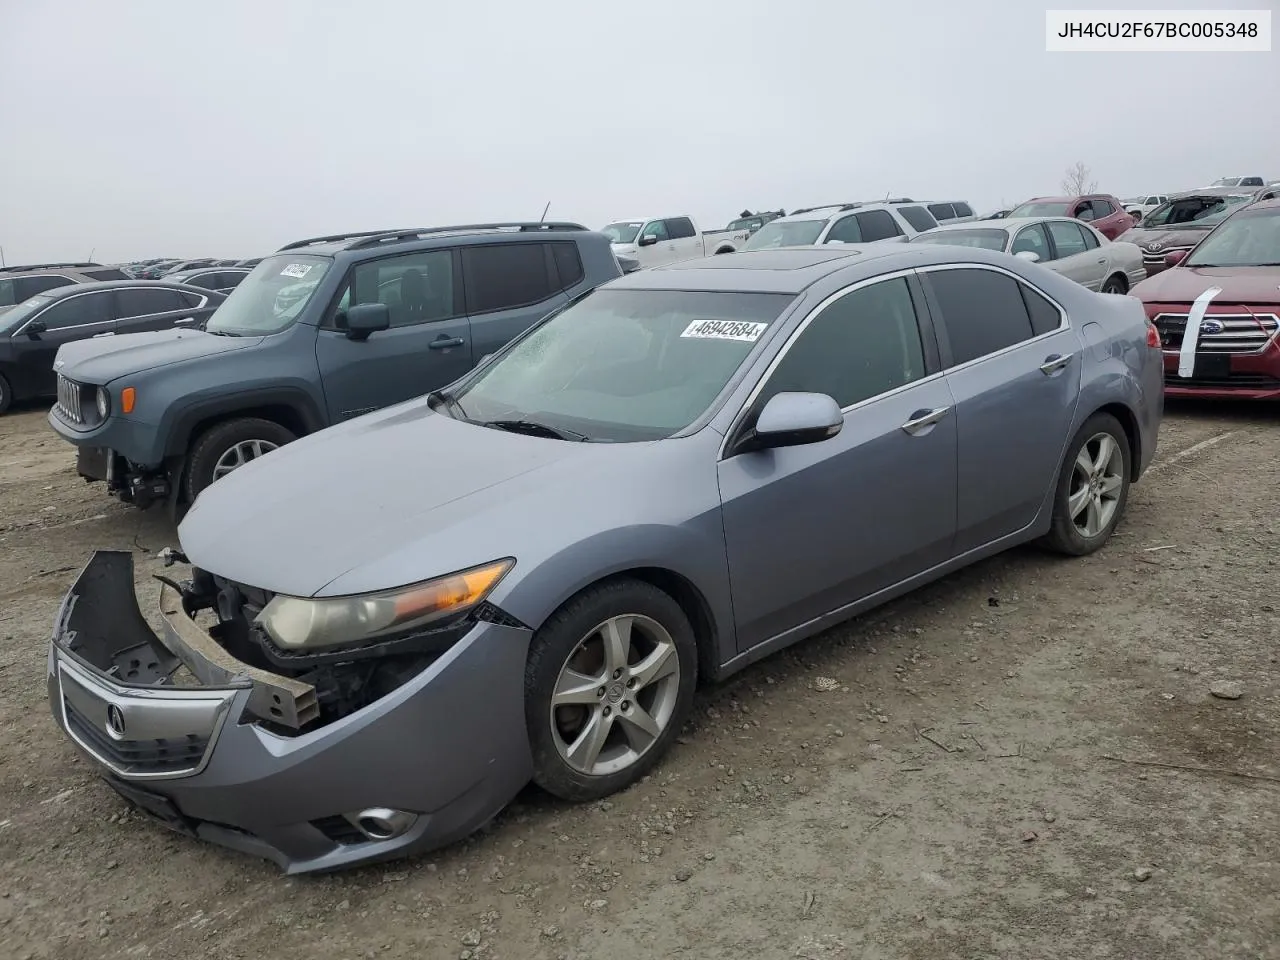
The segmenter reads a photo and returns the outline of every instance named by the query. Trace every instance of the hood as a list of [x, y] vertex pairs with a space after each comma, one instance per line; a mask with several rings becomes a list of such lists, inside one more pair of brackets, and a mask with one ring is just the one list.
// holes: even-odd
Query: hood
[[1117, 239], [1138, 245], [1142, 250], [1157, 253], [1177, 247], [1185, 247], [1198, 243], [1218, 223], [1214, 223], [1201, 227], [1193, 227], [1187, 224], [1180, 224], [1169, 227], [1145, 227], [1133, 228], [1120, 235]]
[[1280, 304], [1280, 267], [1178, 267], [1165, 270], [1132, 287], [1131, 294], [1148, 303], [1190, 303], [1211, 287], [1220, 287], [1222, 292], [1214, 298], [1213, 305], [1226, 304], [1267, 305]]
[[167, 330], [89, 339], [70, 342], [60, 347], [53, 367], [57, 372], [75, 381], [90, 384], [106, 384], [120, 377], [139, 373], [174, 364], [244, 349], [262, 342], [263, 337], [231, 337], [209, 334], [199, 330]]
[[[295, 596], [342, 595], [396, 587], [509, 556], [530, 562], [606, 528], [632, 523], [662, 488], [663, 462], [688, 449], [693, 438], [645, 443], [583, 443], [525, 436], [455, 420], [432, 411], [422, 397], [303, 438], [226, 476], [202, 492], [178, 529], [183, 551], [195, 566], [245, 584]], [[708, 496], [717, 497], [713, 469], [706, 476]], [[686, 465], [686, 491], [695, 484]]]

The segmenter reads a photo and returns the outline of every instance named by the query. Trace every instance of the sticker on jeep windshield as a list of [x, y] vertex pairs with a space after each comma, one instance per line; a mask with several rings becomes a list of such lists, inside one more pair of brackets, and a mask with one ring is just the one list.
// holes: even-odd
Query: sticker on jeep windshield
[[679, 335], [684, 338], [723, 339], [752, 343], [757, 341], [768, 325], [767, 323], [708, 319], [694, 321]]
[[288, 264], [285, 268], [281, 270], [280, 275], [299, 279], [304, 278], [311, 269], [313, 265], [303, 264]]

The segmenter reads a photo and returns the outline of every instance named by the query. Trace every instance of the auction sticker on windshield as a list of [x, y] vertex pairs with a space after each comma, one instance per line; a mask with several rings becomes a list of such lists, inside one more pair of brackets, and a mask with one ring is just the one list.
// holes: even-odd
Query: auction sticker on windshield
[[679, 335], [684, 338], [725, 339], [746, 342], [756, 342], [767, 327], [767, 323], [707, 319], [694, 321]]
[[304, 278], [311, 269], [312, 265], [304, 264], [289, 264], [281, 270], [280, 275], [299, 279]]

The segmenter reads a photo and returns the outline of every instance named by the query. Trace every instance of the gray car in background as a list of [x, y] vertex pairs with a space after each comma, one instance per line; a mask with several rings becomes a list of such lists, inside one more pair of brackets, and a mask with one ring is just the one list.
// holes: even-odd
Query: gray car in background
[[54, 718], [117, 791], [175, 830], [273, 860], [290, 872], [325, 870], [429, 849], [462, 837], [492, 818], [530, 779], [562, 799], [598, 799], [635, 783], [661, 759], [688, 715], [698, 680], [720, 680], [758, 659], [979, 559], [1033, 539], [1075, 556], [1105, 545], [1155, 450], [1162, 411], [1162, 353], [1137, 299], [1096, 294], [1050, 271], [1002, 253], [942, 245], [889, 244], [863, 250], [798, 248], [688, 261], [628, 274], [576, 299], [445, 389], [327, 429], [239, 469], [203, 492], [181, 525], [172, 561], [190, 570], [160, 586], [161, 637], [152, 632], [135, 601], [131, 553], [95, 553], [62, 603], [48, 657], [48, 686]]

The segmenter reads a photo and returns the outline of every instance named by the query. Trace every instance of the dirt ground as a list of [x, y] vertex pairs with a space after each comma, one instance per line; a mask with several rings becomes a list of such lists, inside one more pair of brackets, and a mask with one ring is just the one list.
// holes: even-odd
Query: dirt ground
[[[1280, 958], [1280, 627], [1276, 619], [1280, 418], [1277, 409], [1170, 405], [1154, 470], [1135, 488], [1116, 540], [1093, 558], [1065, 561], [1027, 548], [991, 560], [760, 664], [700, 697], [693, 722], [655, 775], [606, 803], [573, 807], [530, 790], [481, 836], [426, 858], [332, 876], [288, 879], [269, 864], [187, 840], [131, 815], [52, 724], [44, 686], [46, 638], [59, 598], [93, 548], [135, 549], [141, 580], [157, 569], [154, 553], [177, 540], [160, 513], [128, 509], [74, 476], [72, 452], [48, 430], [41, 408], [0, 417], [0, 958], [503, 958], [643, 957], [973, 960], [977, 958]], [[1211, 682], [1239, 681], [1240, 699], [1211, 697]]]

